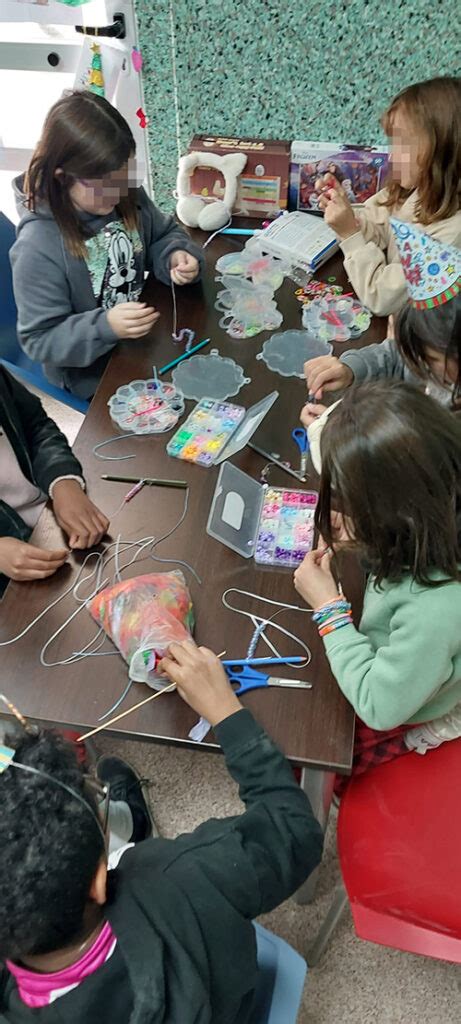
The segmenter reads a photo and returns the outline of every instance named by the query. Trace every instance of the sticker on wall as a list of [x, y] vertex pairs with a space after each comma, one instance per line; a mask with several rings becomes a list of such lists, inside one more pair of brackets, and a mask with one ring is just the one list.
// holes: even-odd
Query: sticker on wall
[[133, 47], [131, 55], [132, 62], [135, 72], [139, 73], [143, 65], [143, 60], [141, 52], [137, 47]]
[[136, 114], [139, 120], [140, 128], [144, 129], [148, 126], [148, 118], [142, 108], [143, 107], [139, 107], [136, 112]]
[[105, 95], [104, 77], [103, 76], [101, 51], [100, 47], [96, 42], [91, 45], [92, 56], [91, 65], [86, 85], [89, 90], [98, 95], [104, 97]]

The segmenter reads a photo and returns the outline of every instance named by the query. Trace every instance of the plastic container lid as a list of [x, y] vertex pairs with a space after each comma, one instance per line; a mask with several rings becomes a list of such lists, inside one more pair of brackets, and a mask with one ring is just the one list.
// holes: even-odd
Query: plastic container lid
[[206, 528], [208, 534], [245, 558], [253, 557], [255, 547], [258, 523], [264, 495], [264, 487], [232, 464], [226, 461], [222, 464], [219, 474]]
[[332, 352], [332, 345], [314, 336], [307, 331], [297, 330], [291, 330], [272, 335], [264, 344], [262, 350], [256, 358], [265, 362], [268, 368], [286, 377], [293, 376], [304, 378], [304, 362], [317, 357], [327, 355]]

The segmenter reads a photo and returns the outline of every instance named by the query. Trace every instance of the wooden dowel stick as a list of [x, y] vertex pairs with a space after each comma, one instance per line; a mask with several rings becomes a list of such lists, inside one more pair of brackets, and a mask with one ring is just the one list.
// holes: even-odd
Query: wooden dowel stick
[[76, 742], [82, 742], [102, 731], [139, 708], [167, 692], [172, 691], [176, 688], [176, 684], [173, 683], [152, 694], [147, 698], [128, 709], [101, 725], [95, 728], [78, 738]]
[[[113, 718], [79, 737], [76, 742], [83, 742], [98, 733], [102, 731], [146, 704], [154, 700], [167, 692], [170, 692], [176, 689], [176, 684], [173, 683], [156, 692]], [[221, 658], [226, 654], [226, 649], [216, 657]]]

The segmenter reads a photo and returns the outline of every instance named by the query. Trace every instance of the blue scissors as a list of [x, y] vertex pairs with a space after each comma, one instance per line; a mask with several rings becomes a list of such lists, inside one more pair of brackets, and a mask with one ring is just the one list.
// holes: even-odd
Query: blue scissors
[[309, 452], [309, 445], [307, 431], [303, 428], [296, 428], [292, 430], [292, 437], [299, 449], [301, 454], [300, 471], [303, 477], [306, 473], [308, 456]]
[[225, 666], [225, 670], [232, 685], [238, 686], [234, 691], [238, 696], [251, 690], [268, 687], [284, 687], [298, 689], [312, 689], [312, 684], [301, 680], [273, 677], [258, 671], [252, 668], [248, 665], [243, 665], [236, 663], [231, 663]]

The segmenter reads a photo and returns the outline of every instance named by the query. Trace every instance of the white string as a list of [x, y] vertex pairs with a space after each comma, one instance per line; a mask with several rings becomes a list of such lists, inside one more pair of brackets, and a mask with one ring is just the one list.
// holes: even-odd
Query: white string
[[[249, 650], [253, 649], [250, 656], [254, 656], [258, 640], [261, 639], [276, 657], [283, 657], [266, 635], [265, 631], [269, 626], [292, 640], [304, 650], [306, 656], [304, 665], [299, 665], [295, 667], [305, 667], [310, 663], [312, 655], [309, 648], [302, 639], [274, 621], [275, 617], [288, 610], [311, 614], [313, 609], [308, 608], [277, 601], [237, 588], [232, 587], [227, 589], [222, 596], [222, 603], [229, 610], [239, 615], [249, 618], [255, 627], [255, 631], [251, 640]], [[260, 602], [274, 606], [278, 609], [268, 618], [235, 606], [227, 600], [230, 594], [235, 594], [252, 599]]]
[[99, 449], [113, 442], [129, 438], [133, 439], [133, 433], [128, 433], [130, 434], [116, 435], [105, 440], [95, 445], [92, 450], [94, 455], [98, 458], [105, 461], [120, 461], [135, 458], [136, 454], [110, 456], [103, 454], [99, 454]]
[[[187, 562], [173, 559], [161, 559], [153, 554], [156, 547], [175, 532], [182, 524], [187, 514], [189, 493], [188, 488], [185, 493], [184, 507], [179, 520], [167, 533], [158, 538], [151, 536], [131, 541], [122, 539], [120, 534], [103, 552], [89, 551], [79, 569], [75, 581], [61, 594], [44, 608], [19, 634], [5, 641], [0, 641], [0, 647], [7, 646], [20, 640], [50, 611], [71, 594], [78, 605], [45, 643], [40, 652], [40, 663], [46, 667], [64, 666], [75, 663], [85, 657], [112, 655], [115, 651], [99, 652], [106, 638], [102, 627], [98, 628], [96, 633], [80, 651], [75, 651], [66, 658], [58, 661], [50, 662], [45, 659], [46, 652], [54, 641], [101, 590], [109, 584], [111, 578], [106, 573], [110, 563], [114, 561], [114, 580], [121, 580], [121, 573], [136, 561], [141, 561], [150, 555], [155, 560], [173, 562], [184, 566], [189, 569], [199, 582], [201, 581], [194, 569]], [[121, 566], [120, 561], [123, 554], [127, 554], [134, 548], [134, 554]], [[82, 597], [81, 588], [86, 584], [90, 584], [90, 592]], [[92, 559], [95, 563], [94, 568], [84, 574]], [[101, 639], [100, 643], [93, 652], [89, 649]]]
[[212, 241], [212, 240], [224, 230], [231, 226], [232, 222], [232, 216], [230, 216], [227, 222], [221, 227], [212, 233], [205, 241], [202, 246], [202, 249], [205, 249]]
[[177, 305], [176, 300], [175, 285], [173, 280], [171, 277], [171, 288], [173, 308], [173, 316], [172, 339], [177, 340], [176, 336], [177, 334]]

